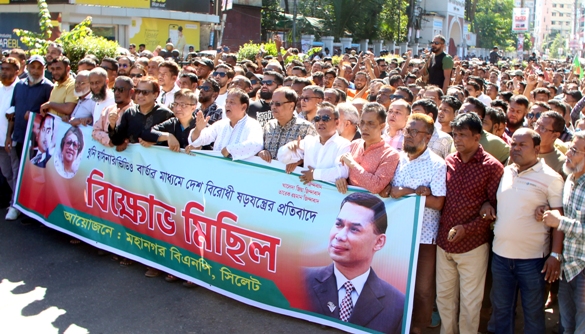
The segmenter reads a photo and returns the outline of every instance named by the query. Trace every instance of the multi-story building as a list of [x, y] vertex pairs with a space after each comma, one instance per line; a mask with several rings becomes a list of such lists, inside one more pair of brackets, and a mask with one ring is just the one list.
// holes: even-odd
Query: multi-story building
[[535, 13], [534, 36], [535, 41], [534, 45], [535, 49], [544, 52], [549, 46], [547, 42], [552, 35], [559, 34], [568, 41], [573, 38], [573, 34], [575, 14], [575, 0], [536, 0]]

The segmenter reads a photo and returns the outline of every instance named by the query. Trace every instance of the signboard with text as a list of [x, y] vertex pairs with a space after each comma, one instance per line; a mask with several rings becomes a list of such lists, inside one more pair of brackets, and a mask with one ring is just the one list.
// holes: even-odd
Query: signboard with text
[[520, 33], [521, 32], [528, 32], [529, 30], [529, 15], [530, 9], [528, 8], [513, 8], [513, 10], [512, 31]]

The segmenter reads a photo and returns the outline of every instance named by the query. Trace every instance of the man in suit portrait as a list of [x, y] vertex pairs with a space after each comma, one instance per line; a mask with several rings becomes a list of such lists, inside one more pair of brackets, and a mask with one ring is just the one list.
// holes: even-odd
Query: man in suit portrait
[[52, 115], [47, 115], [42, 118], [38, 132], [36, 134], [36, 143], [37, 141], [36, 153], [35, 155], [31, 154], [31, 162], [38, 167], [45, 168], [47, 163], [51, 157], [51, 151], [54, 134], [54, 119]]
[[352, 193], [342, 201], [340, 210], [329, 236], [328, 253], [333, 262], [330, 266], [306, 269], [305, 286], [308, 297], [310, 311], [339, 319], [354, 324], [385, 333], [401, 333], [405, 296], [397, 289], [377, 276], [371, 267], [374, 254], [384, 247], [386, 240], [387, 216], [384, 203], [377, 197], [368, 193]]

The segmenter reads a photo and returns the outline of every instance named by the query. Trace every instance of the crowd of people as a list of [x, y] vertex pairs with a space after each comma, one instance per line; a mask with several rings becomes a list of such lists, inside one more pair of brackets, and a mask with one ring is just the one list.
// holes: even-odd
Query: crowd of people
[[[213, 57], [190, 55], [181, 67], [170, 57], [166, 58], [132, 45], [115, 58], [98, 59], [90, 54], [78, 62], [75, 74], [60, 44], [50, 44], [46, 56], [27, 56], [23, 50], [14, 49], [1, 61], [0, 122], [0, 170], [13, 191], [23, 153], [27, 120], [33, 113], [58, 117], [76, 127], [93, 127], [92, 138], [103, 145], [121, 151], [131, 144], [167, 146], [174, 152], [190, 152], [195, 149], [214, 150], [233, 161], [258, 156], [269, 164], [274, 160], [284, 163], [288, 174], [300, 167], [299, 181], [307, 183], [317, 180], [333, 183], [342, 194], [354, 185], [384, 197], [398, 198], [412, 194], [426, 197], [418, 256], [411, 333], [420, 333], [430, 324], [435, 307], [441, 320], [441, 333], [477, 333], [483, 298], [491, 299], [492, 313], [488, 330], [497, 333], [513, 333], [518, 290], [521, 298], [525, 333], [545, 333], [545, 305], [558, 297], [563, 333], [585, 333], [585, 175], [585, 81], [574, 75], [569, 62], [532, 59], [527, 63], [502, 61], [495, 55], [488, 63], [477, 59], [461, 60], [445, 53], [445, 37], [435, 36], [430, 51], [414, 59], [410, 51], [402, 56], [377, 57], [371, 51], [343, 53], [338, 64], [333, 64], [332, 57], [288, 57], [300, 53], [295, 49], [283, 49], [281, 40], [276, 37], [277, 57], [258, 54], [255, 60], [239, 59], [235, 53], [219, 52]], [[41, 143], [32, 163], [42, 164], [49, 154]], [[38, 131], [45, 137], [52, 137], [52, 122], [44, 122]], [[17, 220], [19, 211], [10, 206], [5, 220]], [[152, 278], [162, 273], [150, 267], [145, 275]], [[483, 287], [489, 274], [494, 284]], [[63, 144], [75, 148], [75, 138]], [[120, 259], [123, 266], [133, 263], [127, 259]], [[167, 281], [178, 280], [169, 274]]]

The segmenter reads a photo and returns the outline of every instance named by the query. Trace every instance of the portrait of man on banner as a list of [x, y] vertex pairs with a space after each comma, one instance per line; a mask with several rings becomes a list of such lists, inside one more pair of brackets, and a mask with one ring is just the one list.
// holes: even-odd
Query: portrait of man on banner
[[56, 126], [54, 116], [50, 115], [42, 116], [37, 114], [35, 118], [30, 155], [30, 159], [33, 164], [38, 167], [45, 168], [47, 163], [51, 158], [55, 144], [55, 138], [54, 134], [56, 130]]
[[69, 179], [73, 177], [77, 172], [81, 160], [84, 143], [83, 135], [80, 129], [75, 126], [71, 126], [65, 133], [61, 140], [59, 148], [56, 153], [56, 157], [54, 161], [56, 171], [64, 178]]
[[374, 195], [367, 193], [352, 193], [343, 199], [339, 212], [329, 234], [328, 253], [333, 263], [324, 267], [305, 268], [305, 287], [308, 303], [308, 310], [354, 324], [385, 333], [400, 333], [402, 328], [405, 295], [393, 286], [377, 276], [371, 266], [375, 253], [382, 249], [386, 242], [386, 230], [389, 223], [384, 202]]

